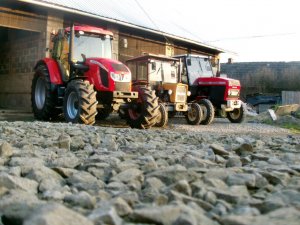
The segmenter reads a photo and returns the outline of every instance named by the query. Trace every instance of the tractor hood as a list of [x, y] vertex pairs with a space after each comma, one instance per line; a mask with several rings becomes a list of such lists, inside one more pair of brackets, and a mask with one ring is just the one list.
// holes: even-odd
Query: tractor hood
[[116, 60], [105, 58], [88, 58], [86, 61], [86, 63], [92, 66], [93, 65], [97, 65], [108, 73], [114, 81], [123, 82], [130, 82], [131, 80], [131, 73], [128, 67], [121, 62], [120, 62]]
[[240, 88], [240, 81], [238, 80], [233, 79], [229, 78], [221, 77], [199, 77], [195, 82], [197, 85], [202, 86], [227, 86], [235, 88]]

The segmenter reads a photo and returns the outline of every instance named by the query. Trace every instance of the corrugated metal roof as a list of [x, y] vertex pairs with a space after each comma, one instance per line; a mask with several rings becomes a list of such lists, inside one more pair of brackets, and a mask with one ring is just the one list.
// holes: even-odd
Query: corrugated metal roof
[[129, 26], [146, 31], [159, 34], [167, 37], [203, 47], [208, 48], [217, 52], [225, 52], [223, 49], [203, 43], [191, 32], [188, 32], [181, 26], [174, 21], [168, 20], [167, 16], [163, 14], [158, 14], [152, 15], [145, 12], [146, 9], [141, 8], [135, 0], [96, 0], [92, 1], [84, 0], [19, 0], [19, 1], [54, 8], [75, 13], [85, 14], [87, 16], [97, 17], [111, 22], [121, 24], [125, 26]]

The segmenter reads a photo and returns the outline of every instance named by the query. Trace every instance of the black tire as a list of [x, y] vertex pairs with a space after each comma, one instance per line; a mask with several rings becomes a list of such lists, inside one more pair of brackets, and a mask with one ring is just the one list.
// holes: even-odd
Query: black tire
[[200, 105], [196, 103], [192, 103], [190, 106], [190, 108], [186, 114], [185, 116], [188, 123], [188, 124], [193, 125], [199, 125], [202, 119], [202, 111]]
[[227, 118], [228, 118], [230, 122], [235, 123], [242, 123], [244, 121], [245, 115], [246, 114], [245, 111], [245, 107], [243, 103], [242, 103], [240, 108], [239, 109], [235, 109], [231, 112], [228, 112], [227, 114]]
[[215, 113], [213, 104], [212, 104], [210, 100], [206, 99], [201, 99], [198, 103], [201, 107], [203, 115], [202, 116], [203, 118], [200, 124], [205, 125], [209, 125], [213, 121]]
[[157, 120], [155, 121], [157, 121], [155, 125], [157, 127], [166, 127], [166, 126], [168, 123], [168, 112], [164, 104], [160, 103], [159, 102], [159, 106]]
[[96, 115], [96, 119], [101, 120], [105, 120], [108, 116], [109, 118], [109, 116], [112, 112], [113, 111], [111, 107], [103, 107], [105, 108], [98, 109], [98, 114]]
[[36, 70], [32, 81], [31, 94], [31, 100], [33, 113], [35, 118], [39, 120], [48, 121], [54, 119], [56, 119], [61, 112], [62, 111], [55, 107], [57, 106], [57, 85], [51, 85], [50, 76], [47, 67], [44, 65], [40, 65]]
[[78, 80], [72, 80], [68, 85], [66, 89], [63, 106], [64, 110], [64, 115], [67, 122], [77, 123], [81, 123], [91, 125], [95, 123], [95, 117], [97, 114], [97, 106], [96, 93], [93, 86], [88, 81]]
[[127, 122], [128, 125], [133, 128], [143, 129], [147, 129], [150, 128], [155, 125], [157, 121], [156, 121], [158, 114], [158, 107], [159, 109], [158, 101], [158, 97], [156, 97], [155, 93], [156, 92], [151, 90], [151, 88], [147, 87], [139, 87], [138, 93], [139, 95], [138, 101], [132, 102], [129, 107], [127, 113], [128, 113], [128, 117], [126, 118]]

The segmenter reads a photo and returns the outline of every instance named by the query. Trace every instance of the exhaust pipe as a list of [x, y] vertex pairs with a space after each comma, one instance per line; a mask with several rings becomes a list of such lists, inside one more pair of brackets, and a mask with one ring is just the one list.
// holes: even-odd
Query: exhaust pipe
[[70, 35], [69, 50], [69, 64], [72, 64], [73, 63], [72, 59], [73, 61], [73, 53], [74, 41], [75, 31], [74, 27], [74, 23], [72, 22], [70, 31]]

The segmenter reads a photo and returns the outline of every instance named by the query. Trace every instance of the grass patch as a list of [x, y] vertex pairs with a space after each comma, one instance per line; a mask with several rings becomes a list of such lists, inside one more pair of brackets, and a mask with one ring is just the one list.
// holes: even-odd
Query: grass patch
[[300, 134], [300, 125], [295, 124], [291, 124], [287, 123], [289, 124], [282, 124], [281, 127], [291, 130], [291, 132], [295, 133]]

